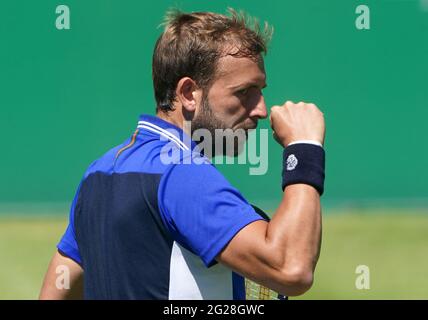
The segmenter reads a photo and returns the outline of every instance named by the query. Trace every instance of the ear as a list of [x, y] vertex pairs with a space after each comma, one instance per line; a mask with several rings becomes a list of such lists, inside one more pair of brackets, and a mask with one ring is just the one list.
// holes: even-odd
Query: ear
[[176, 98], [181, 104], [184, 109], [189, 112], [195, 112], [198, 101], [197, 100], [198, 96], [197, 92], [199, 89], [194, 80], [188, 77], [183, 77], [178, 83], [176, 89]]

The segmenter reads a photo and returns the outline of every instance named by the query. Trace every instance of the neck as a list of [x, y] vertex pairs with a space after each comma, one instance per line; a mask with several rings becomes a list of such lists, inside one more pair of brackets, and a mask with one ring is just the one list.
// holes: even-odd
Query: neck
[[171, 123], [184, 131], [186, 134], [190, 136], [191, 134], [191, 132], [189, 132], [189, 128], [185, 128], [188, 126], [183, 127], [184, 122], [184, 118], [182, 117], [177, 116], [176, 114], [172, 114], [160, 111], [158, 112], [157, 112], [156, 116], [170, 123]]

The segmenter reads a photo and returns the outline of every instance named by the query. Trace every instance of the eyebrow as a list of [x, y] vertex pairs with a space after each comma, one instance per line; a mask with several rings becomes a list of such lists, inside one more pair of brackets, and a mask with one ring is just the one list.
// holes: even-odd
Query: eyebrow
[[[260, 87], [260, 83], [254, 82], [248, 82], [233, 86], [228, 87], [232, 89], [234, 89], [232, 90], [243, 88], [256, 87]], [[265, 89], [267, 86], [267, 84], [265, 82], [264, 85], [261, 86], [261, 89]]]

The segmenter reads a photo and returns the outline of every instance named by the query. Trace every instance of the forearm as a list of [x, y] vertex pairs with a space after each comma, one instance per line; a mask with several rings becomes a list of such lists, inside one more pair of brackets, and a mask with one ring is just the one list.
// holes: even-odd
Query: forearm
[[316, 189], [311, 186], [304, 184], [295, 184], [286, 187], [284, 193], [283, 198], [271, 221], [268, 225], [266, 233], [266, 243], [278, 253], [272, 257], [271, 262], [276, 268], [280, 268], [288, 272], [294, 272], [313, 273], [319, 256], [321, 240], [321, 213], [320, 196]]
[[246, 277], [283, 294], [292, 296], [302, 294], [311, 287], [313, 279], [313, 273], [319, 254], [321, 238], [321, 214], [319, 193], [313, 187], [303, 184], [294, 184], [285, 188], [283, 198], [271, 221], [257, 221], [248, 225], [234, 237], [225, 249], [216, 259]]

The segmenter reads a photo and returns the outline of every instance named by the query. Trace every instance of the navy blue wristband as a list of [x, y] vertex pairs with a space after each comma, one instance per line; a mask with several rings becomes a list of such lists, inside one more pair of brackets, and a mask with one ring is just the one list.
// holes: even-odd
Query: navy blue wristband
[[322, 195], [324, 190], [325, 168], [325, 152], [323, 148], [316, 145], [304, 143], [299, 143], [286, 147], [283, 154], [282, 190], [288, 185], [301, 183], [311, 185]]

